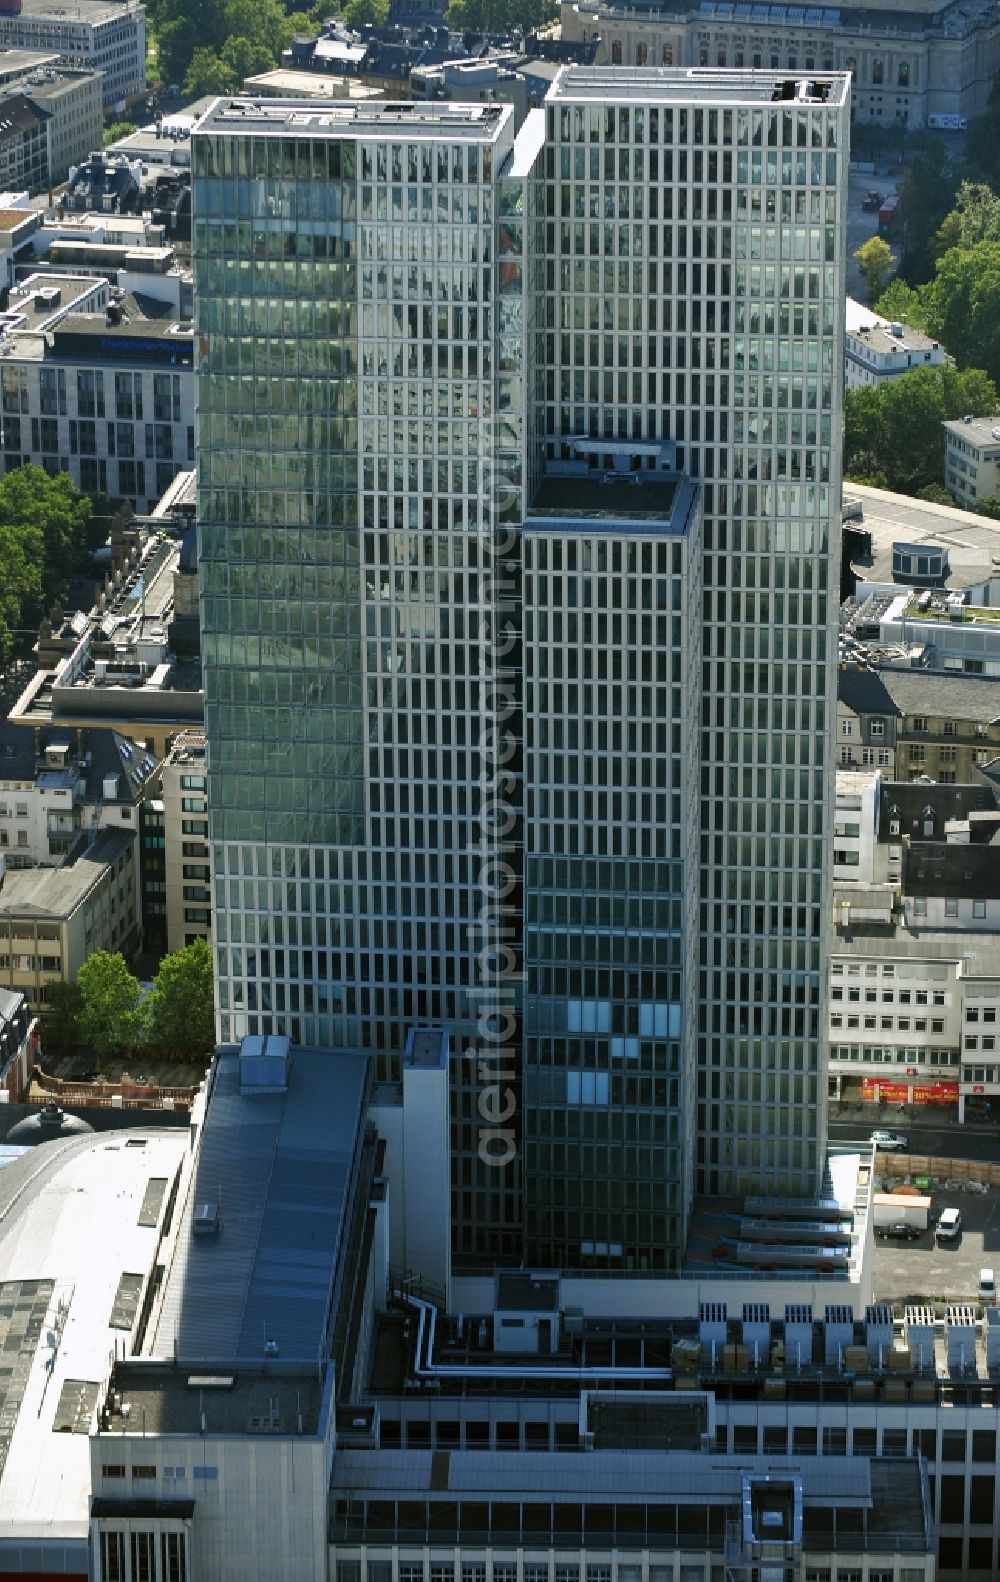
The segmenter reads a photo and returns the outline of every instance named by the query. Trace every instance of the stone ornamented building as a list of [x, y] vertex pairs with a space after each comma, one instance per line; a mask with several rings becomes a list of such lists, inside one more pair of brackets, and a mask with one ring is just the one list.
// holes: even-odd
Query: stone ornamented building
[[859, 122], [922, 128], [930, 116], [955, 115], [967, 118], [984, 112], [991, 81], [1000, 64], [1000, 15], [986, 0], [942, 4], [927, 0], [905, 5], [891, 0], [875, 8], [749, 4], [731, 0], [668, 0], [644, 6], [619, 5], [612, 0], [567, 0], [562, 6], [562, 37], [570, 42], [601, 38], [596, 64], [852, 72], [852, 117]]

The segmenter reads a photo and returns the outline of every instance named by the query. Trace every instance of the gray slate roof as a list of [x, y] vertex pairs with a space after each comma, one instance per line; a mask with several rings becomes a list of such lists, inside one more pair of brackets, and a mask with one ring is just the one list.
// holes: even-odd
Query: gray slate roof
[[881, 676], [885, 688], [902, 716], [916, 715], [951, 718], [976, 723], [992, 723], [1000, 720], [1000, 681], [992, 678], [945, 674], [923, 670], [905, 670], [883, 669]]
[[886, 686], [883, 674], [876, 670], [865, 670], [854, 668], [838, 668], [838, 699], [858, 715], [897, 715], [901, 712]]

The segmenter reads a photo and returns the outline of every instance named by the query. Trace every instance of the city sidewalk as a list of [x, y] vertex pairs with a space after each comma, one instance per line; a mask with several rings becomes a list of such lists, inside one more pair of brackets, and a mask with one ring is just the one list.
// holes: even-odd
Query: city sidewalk
[[[892, 1102], [873, 1103], [849, 1098], [838, 1101], [831, 1098], [829, 1102], [829, 1120], [836, 1122], [855, 1122], [859, 1125], [877, 1128], [892, 1129], [904, 1120], [945, 1127], [951, 1125], [959, 1127], [957, 1103], [900, 1105]], [[966, 1120], [961, 1127], [963, 1131], [976, 1130], [991, 1134], [1000, 1132], [1000, 1105], [980, 1105], [973, 1109], [971, 1103], [966, 1104]]]

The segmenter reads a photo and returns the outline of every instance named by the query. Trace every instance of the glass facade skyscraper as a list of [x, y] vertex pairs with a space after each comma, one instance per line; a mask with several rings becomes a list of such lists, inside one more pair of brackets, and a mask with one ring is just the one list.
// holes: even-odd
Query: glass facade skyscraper
[[453, 1250], [469, 1264], [504, 1259], [649, 1272], [678, 1267], [693, 1193], [792, 1192], [817, 1186], [824, 1140], [825, 834], [835, 606], [826, 585], [837, 563], [848, 82], [843, 76], [566, 69], [518, 133], [510, 106], [218, 104], [193, 137], [202, 614], [221, 1036], [279, 1029], [309, 1043], [372, 1049], [382, 1077], [394, 1077], [409, 1026], [437, 1022], [453, 1033]]

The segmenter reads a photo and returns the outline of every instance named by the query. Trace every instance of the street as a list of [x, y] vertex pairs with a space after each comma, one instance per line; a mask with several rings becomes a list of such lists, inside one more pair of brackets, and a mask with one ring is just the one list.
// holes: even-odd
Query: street
[[894, 1107], [888, 1106], [880, 1117], [872, 1106], [868, 1106], [863, 1114], [831, 1119], [829, 1127], [830, 1142], [842, 1145], [867, 1144], [872, 1131], [876, 1129], [899, 1131], [908, 1137], [910, 1152], [914, 1154], [979, 1161], [1000, 1161], [1000, 1131], [996, 1126], [968, 1125], [960, 1127], [955, 1121], [939, 1117], [915, 1120], [908, 1115], [900, 1116]]

